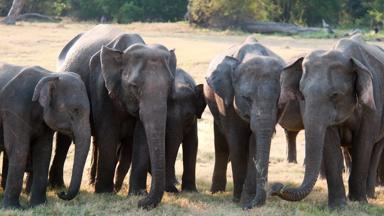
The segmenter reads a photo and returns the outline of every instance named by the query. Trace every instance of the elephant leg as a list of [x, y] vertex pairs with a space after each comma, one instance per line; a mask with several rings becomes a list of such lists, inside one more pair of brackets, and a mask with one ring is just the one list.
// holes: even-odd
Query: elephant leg
[[64, 187], [64, 180], [63, 176], [65, 159], [66, 159], [69, 148], [71, 144], [71, 138], [63, 134], [57, 132], [56, 137], [56, 145], [55, 152], [52, 164], [50, 168], [49, 175], [49, 183], [52, 187], [57, 188]]
[[5, 151], [3, 151], [3, 159], [2, 172], [1, 187], [5, 190], [6, 185], [6, 181], [8, 172], [8, 169], [9, 163], [7, 155]]
[[252, 134], [249, 140], [249, 150], [248, 159], [247, 172], [246, 179], [244, 183], [241, 199], [241, 203], [243, 207], [243, 209], [250, 209], [251, 204], [252, 205], [251, 201], [253, 200], [256, 195], [256, 175], [257, 177], [256, 170], [255, 161], [253, 160], [255, 153], [256, 149], [254, 143], [256, 142], [254, 134]]
[[324, 149], [323, 155], [323, 161], [328, 188], [328, 205], [332, 208], [338, 207], [342, 207], [346, 205], [346, 199], [345, 190], [342, 177], [343, 160], [340, 145], [340, 138], [337, 130], [333, 128], [329, 128], [326, 133]]
[[30, 204], [31, 206], [35, 206], [46, 202], [46, 189], [48, 184], [47, 179], [52, 149], [52, 133], [45, 133], [44, 135], [36, 139], [33, 143], [32, 151], [33, 171], [33, 179], [31, 191]]
[[184, 134], [182, 145], [183, 151], [183, 170], [182, 183], [181, 187], [183, 191], [186, 191], [197, 192], [196, 183], [196, 162], [198, 147], [198, 139], [197, 122], [195, 122], [195, 123], [192, 127], [188, 133]]
[[90, 185], [94, 185], [95, 183], [97, 169], [98, 155], [98, 151], [97, 142], [96, 144], [95, 139], [93, 139], [92, 142], [92, 147], [93, 145], [92, 151], [91, 164], [91, 168], [89, 174], [89, 183]]
[[120, 151], [119, 157], [118, 164], [116, 168], [116, 173], [114, 189], [116, 193], [117, 192], [120, 191], [121, 188], [125, 177], [129, 170], [130, 164], [131, 166], [132, 152], [132, 141], [133, 137], [129, 136], [122, 141], [122, 145]]
[[371, 156], [374, 144], [371, 126], [372, 122], [366, 122], [361, 123], [361, 126], [358, 135], [354, 140], [352, 151], [352, 171], [349, 178], [349, 199], [353, 201], [358, 201], [366, 203], [367, 202], [366, 191], [367, 179], [369, 168]]
[[229, 159], [229, 147], [224, 135], [220, 132], [220, 130], [216, 124], [215, 122], [214, 125], [214, 135], [215, 157], [215, 161], [211, 188], [210, 190], [212, 193], [221, 192], [225, 191], [227, 179], [226, 178], [227, 167]]
[[166, 184], [165, 191], [168, 192], [173, 193], [177, 193], [179, 192], [174, 183], [176, 174], [175, 173], [175, 168], [174, 166], [176, 161], [177, 155], [179, 149], [180, 143], [172, 146], [168, 145], [166, 145]]
[[149, 151], [146, 138], [145, 130], [141, 122], [137, 122], [135, 128], [133, 142], [132, 165], [129, 186], [129, 195], [141, 195], [146, 194], [146, 187], [147, 173], [149, 169], [150, 165]]
[[384, 138], [377, 143], [375, 145], [371, 159], [371, 162], [369, 168], [369, 172], [367, 182], [367, 196], [370, 198], [375, 198], [375, 191], [377, 175], [378, 168], [381, 157], [383, 151], [384, 143]]
[[233, 202], [239, 202], [240, 200], [244, 182], [246, 177], [247, 170], [248, 156], [248, 146], [250, 134], [244, 133], [244, 131], [240, 129], [235, 130], [226, 132], [227, 134], [227, 138], [229, 146], [231, 165], [232, 165], [233, 183], [234, 187], [233, 196]]
[[97, 172], [95, 184], [95, 193], [112, 193], [114, 189], [114, 184], [113, 182], [117, 157], [116, 151], [117, 147], [120, 142], [118, 138], [118, 129], [110, 126], [113, 124], [106, 124], [104, 121], [96, 130], [96, 134], [95, 138], [98, 146], [98, 153]]
[[[19, 197], [22, 190], [24, 172], [25, 172], [30, 145], [30, 136], [24, 132], [29, 130], [24, 123], [18, 122], [11, 122], [11, 124], [4, 124], [4, 144], [7, 154], [9, 160], [5, 191], [4, 190], [2, 205], [3, 208], [21, 208], [19, 201]], [[3, 122], [6, 122], [5, 118]], [[15, 128], [19, 128], [16, 131]]]
[[382, 153], [379, 164], [377, 176], [377, 186], [384, 186], [384, 153]]
[[[178, 152], [180, 145], [183, 141], [183, 128], [179, 125], [173, 124], [175, 123], [171, 120], [166, 119], [168, 120], [167, 124], [166, 143], [166, 147], [165, 145], [166, 151], [166, 184], [165, 191], [173, 193], [177, 193], [179, 192], [174, 183], [175, 181], [176, 176], [175, 171], [175, 164]], [[184, 147], [183, 149], [183, 154], [184, 152]], [[185, 158], [182, 159], [185, 160]]]
[[299, 132], [300, 131], [290, 131], [286, 129], [284, 129], [285, 135], [286, 135], [287, 145], [287, 161], [290, 163], [297, 163], [297, 155], [296, 142], [296, 138]]
[[326, 179], [325, 167], [325, 163], [324, 160], [322, 160], [319, 174], [319, 178], [322, 179]]

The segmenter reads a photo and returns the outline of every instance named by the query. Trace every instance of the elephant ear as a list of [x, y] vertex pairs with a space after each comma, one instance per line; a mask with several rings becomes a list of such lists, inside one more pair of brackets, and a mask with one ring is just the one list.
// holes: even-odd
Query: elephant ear
[[374, 110], [376, 109], [374, 96], [373, 91], [373, 80], [371, 71], [358, 60], [354, 58], [352, 58], [352, 60], [353, 68], [357, 75], [356, 84], [356, 88], [357, 96], [359, 100], [359, 102], [365, 105], [371, 109]]
[[210, 76], [206, 78], [207, 84], [213, 89], [216, 94], [220, 96], [223, 100], [225, 105], [228, 106], [233, 103], [232, 102], [234, 97], [234, 92], [232, 82], [232, 74], [233, 72], [239, 64], [239, 60], [235, 58], [228, 56], [227, 55], [224, 59], [211, 74]]
[[105, 82], [105, 85], [111, 98], [116, 98], [118, 94], [121, 80], [121, 76], [123, 61], [123, 52], [119, 50], [114, 49], [103, 46], [100, 53], [100, 58], [101, 72]]
[[291, 100], [302, 100], [303, 98], [299, 88], [299, 84], [302, 76], [303, 71], [302, 70], [302, 62], [305, 56], [301, 56], [290, 63], [284, 68], [282, 72], [280, 77], [281, 89], [278, 105], [280, 109], [281, 108], [283, 107]]
[[77, 35], [67, 43], [61, 51], [58, 58], [57, 68], [59, 68], [63, 63], [65, 59], [68, 52], [71, 48], [78, 40], [84, 33], [81, 33]]
[[203, 113], [206, 106], [206, 103], [203, 91], [203, 84], [200, 84], [196, 86], [194, 90], [195, 91], [196, 101], [196, 116], [199, 118], [201, 118], [202, 114]]
[[129, 47], [131, 45], [135, 43], [138, 43], [145, 44], [144, 40], [137, 34], [121, 34], [111, 41], [107, 46], [107, 47], [111, 47], [117, 50], [123, 51]]
[[36, 101], [38, 100], [40, 104], [43, 108], [46, 108], [50, 106], [52, 100], [54, 95], [55, 95], [56, 85], [59, 80], [59, 76], [57, 75], [52, 75], [43, 78], [38, 82], [34, 90], [34, 95], [33, 93], [32, 101]]

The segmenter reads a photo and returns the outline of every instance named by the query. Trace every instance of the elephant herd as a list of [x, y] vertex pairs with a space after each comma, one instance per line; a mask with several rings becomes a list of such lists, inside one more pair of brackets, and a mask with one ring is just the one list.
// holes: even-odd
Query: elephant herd
[[[110, 193], [119, 191], [127, 172], [131, 169], [128, 193], [146, 195], [138, 204], [140, 208], [150, 209], [156, 207], [161, 201], [164, 191], [176, 192], [175, 162], [180, 144], [183, 150], [183, 172], [181, 184], [181, 191], [197, 192], [195, 177], [198, 146], [197, 122], [207, 105], [214, 119], [214, 138], [215, 160], [211, 189], [212, 193], [225, 191], [227, 167], [229, 160], [232, 165], [233, 183], [233, 201], [241, 203], [242, 208], [247, 209], [265, 204], [268, 195], [277, 196], [289, 201], [298, 201], [303, 199], [311, 192], [322, 169], [328, 185], [328, 203], [331, 208], [345, 207], [347, 198], [342, 177], [343, 163], [342, 147], [350, 158], [350, 170], [348, 199], [367, 203], [367, 197], [373, 197], [377, 179], [384, 183], [382, 151], [384, 147], [384, 50], [378, 46], [369, 44], [362, 40], [360, 35], [340, 40], [330, 50], [316, 50], [301, 56], [286, 64], [284, 60], [252, 37], [218, 55], [210, 62], [205, 83], [197, 85], [188, 73], [178, 67], [175, 51], [158, 44], [146, 44], [138, 34], [128, 34], [108, 25], [99, 25], [86, 32], [79, 34], [67, 43], [58, 56], [57, 72], [51, 72], [40, 67], [25, 67], [0, 63], [0, 149], [3, 153], [3, 167], [1, 185], [4, 189], [2, 208], [20, 208], [19, 197], [22, 190], [24, 172], [28, 173], [26, 189], [30, 195], [30, 206], [35, 206], [46, 202], [46, 186], [63, 187], [63, 167], [71, 142], [76, 146], [71, 179], [67, 192], [61, 192], [57, 195], [64, 200], [71, 200], [79, 193], [84, 167], [93, 137], [92, 163], [89, 179], [96, 193]], [[305, 129], [305, 175], [300, 187], [289, 187], [277, 182], [268, 187], [268, 167], [272, 136], [278, 123], [285, 129], [289, 148], [288, 161], [296, 162], [295, 139], [298, 131]], [[147, 194], [146, 181], [149, 172], [152, 177], [150, 190]], [[52, 148], [55, 131], [56, 143], [53, 160], [50, 167]]]

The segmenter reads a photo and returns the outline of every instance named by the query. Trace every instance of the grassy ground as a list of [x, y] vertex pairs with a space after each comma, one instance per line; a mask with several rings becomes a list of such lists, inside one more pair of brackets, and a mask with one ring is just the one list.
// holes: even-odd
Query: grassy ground
[[[232, 195], [232, 176], [230, 166], [227, 173], [228, 181], [227, 192], [213, 195], [209, 191], [214, 162], [212, 117], [207, 109], [199, 123], [199, 148], [197, 164], [197, 185], [200, 193], [196, 194], [184, 193], [176, 195], [166, 193], [160, 206], [152, 211], [145, 211], [137, 208], [137, 201], [143, 197], [127, 197], [127, 180], [121, 192], [116, 195], [99, 195], [93, 194], [93, 187], [87, 186], [90, 156], [87, 163], [80, 195], [71, 201], [62, 201], [57, 198], [53, 189], [48, 191], [48, 203], [39, 207], [22, 211], [0, 210], [0, 215], [166, 215], [302, 215], [384, 215], [384, 188], [377, 188], [377, 199], [369, 200], [369, 204], [361, 204], [349, 201], [347, 209], [340, 211], [329, 211], [327, 207], [327, 186], [324, 180], [318, 181], [313, 192], [304, 200], [300, 202], [287, 202], [274, 197], [269, 197], [265, 206], [248, 211], [244, 211], [236, 204], [231, 201]], [[203, 81], [209, 61], [217, 54], [234, 44], [242, 41], [248, 34], [228, 31], [220, 32], [192, 28], [184, 23], [165, 23], [149, 24], [135, 23], [128, 25], [117, 25], [127, 32], [136, 32], [143, 36], [144, 40], [149, 43], [160, 43], [165, 45], [169, 48], [175, 48], [178, 59], [178, 66], [189, 72], [199, 84]], [[61, 23], [19, 23], [15, 26], [0, 26], [0, 61], [23, 65], [39, 65], [55, 71], [56, 58], [61, 48], [74, 36], [80, 32], [90, 29], [95, 24], [87, 23], [79, 23], [63, 22]], [[300, 184], [303, 178], [303, 160], [304, 138], [301, 132], [298, 138], [298, 164], [288, 164], [285, 160], [285, 137], [281, 128], [277, 126], [277, 132], [272, 142], [270, 164], [269, 182], [279, 181], [296, 185]], [[254, 35], [257, 39], [287, 60], [299, 54], [308, 52], [313, 49], [329, 49], [336, 40], [332, 39], [316, 39], [291, 37]], [[66, 164], [66, 183], [69, 181], [73, 156], [73, 148]], [[177, 175], [179, 179], [182, 173], [182, 158], [180, 153], [176, 165]], [[22, 193], [22, 203], [26, 205], [27, 196]], [[4, 194], [0, 188], [0, 200]]]

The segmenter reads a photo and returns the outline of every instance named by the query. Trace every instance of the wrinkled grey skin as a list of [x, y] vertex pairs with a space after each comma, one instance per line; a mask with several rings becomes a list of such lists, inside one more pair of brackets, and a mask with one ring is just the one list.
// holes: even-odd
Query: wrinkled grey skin
[[86, 83], [91, 102], [93, 135], [99, 152], [98, 156], [95, 186], [95, 192], [113, 192], [113, 180], [117, 157], [116, 150], [122, 142], [132, 135], [136, 119], [143, 123], [148, 143], [153, 174], [151, 190], [148, 196], [139, 202], [139, 206], [147, 209], [155, 207], [161, 200], [165, 186], [165, 135], [167, 108], [167, 100], [173, 81], [176, 68], [176, 58], [173, 51], [159, 45], [145, 45], [141, 37], [135, 34], [127, 34], [108, 25], [98, 25], [89, 31], [74, 39], [62, 50], [67, 54], [59, 54], [64, 58], [60, 65], [60, 70], [67, 70], [76, 71]]
[[349, 181], [349, 199], [366, 202], [366, 185], [372, 150], [375, 143], [379, 143], [382, 139], [384, 134], [383, 126], [380, 121], [383, 116], [383, 104], [384, 96], [382, 88], [384, 80], [384, 56], [382, 51], [375, 46], [367, 44], [359, 36], [355, 36], [350, 39], [342, 39], [329, 51], [314, 51], [290, 64], [285, 69], [282, 75], [282, 89], [279, 104], [284, 104], [290, 100], [298, 100], [303, 99], [304, 107], [303, 120], [305, 128], [306, 158], [305, 176], [301, 186], [297, 188], [290, 188], [278, 183], [272, 186], [272, 194], [277, 195], [287, 200], [296, 201], [303, 199], [310, 193], [316, 182], [324, 152], [324, 162], [328, 187], [328, 202], [330, 207], [338, 207], [346, 205], [345, 191], [342, 179], [342, 159], [340, 147], [340, 143], [352, 143], [352, 169]]
[[9, 78], [11, 71], [15, 76], [1, 89], [0, 96], [1, 126], [4, 138], [4, 148], [9, 159], [7, 179], [2, 206], [6, 208], [20, 208], [19, 198], [22, 187], [24, 172], [26, 168], [29, 152], [32, 159], [32, 171], [35, 176], [32, 181], [30, 201], [30, 205], [34, 206], [46, 202], [46, 191], [48, 171], [52, 146], [53, 131], [59, 131], [72, 137], [75, 142], [75, 154], [71, 182], [67, 193], [61, 192], [58, 197], [67, 200], [73, 199], [78, 193], [89, 148], [90, 136], [90, 125], [89, 121], [90, 109], [84, 84], [78, 75], [73, 73], [53, 73], [37, 66], [24, 68], [19, 72], [13, 73], [20, 70], [20, 66], [4, 65], [0, 68], [0, 80], [3, 81]]
[[[182, 142], [183, 150], [183, 169], [182, 183], [181, 187], [183, 191], [196, 191], [195, 174], [196, 161], [198, 144], [197, 123], [197, 118], [200, 118], [206, 106], [202, 85], [196, 85], [192, 77], [181, 69], [177, 69], [174, 83], [171, 94], [168, 100], [167, 122], [166, 135], [166, 192], [179, 192], [175, 186], [175, 163], [179, 147]], [[141, 124], [137, 124], [135, 130], [132, 164], [132, 168], [129, 186], [129, 194], [141, 194], [146, 191], [146, 185], [147, 173], [149, 170], [149, 158], [148, 149], [146, 146], [146, 139]], [[128, 171], [117, 170], [115, 185], [116, 189], [120, 188], [124, 177]], [[119, 163], [127, 164], [123, 167], [129, 167], [126, 161], [119, 161]]]
[[[233, 47], [224, 54], [218, 56], [211, 61], [208, 72], [207, 83], [204, 87], [204, 94], [208, 105], [214, 118], [215, 154], [215, 164], [211, 189], [213, 193], [225, 190], [226, 180], [226, 171], [228, 160], [231, 159], [234, 185], [234, 200], [239, 202], [242, 191], [243, 208], [250, 208], [264, 204], [266, 197], [266, 188], [270, 147], [271, 138], [277, 122], [278, 110], [277, 104], [280, 92], [280, 74], [285, 63], [282, 59], [259, 43], [254, 39], [249, 37], [241, 44]], [[256, 170], [255, 163], [258, 165]]]

